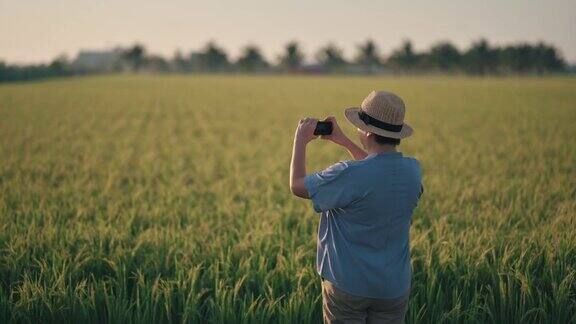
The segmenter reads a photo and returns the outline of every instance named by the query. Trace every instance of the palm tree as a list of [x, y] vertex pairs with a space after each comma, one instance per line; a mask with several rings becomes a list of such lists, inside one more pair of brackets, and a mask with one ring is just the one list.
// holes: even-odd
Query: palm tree
[[249, 45], [245, 47], [241, 56], [236, 63], [241, 69], [247, 71], [251, 71], [264, 70], [269, 67], [269, 63], [265, 59], [261, 53], [260, 49], [255, 45]]
[[221, 48], [214, 42], [210, 41], [206, 46], [204, 51], [202, 54], [202, 66], [209, 71], [222, 71], [227, 69], [230, 64], [226, 52]]
[[494, 71], [496, 67], [497, 59], [497, 55], [496, 51], [491, 48], [486, 39], [481, 39], [478, 41], [473, 43], [466, 53], [464, 53], [463, 58], [463, 67], [468, 73], [477, 74], [483, 75]]
[[439, 42], [431, 48], [428, 54], [428, 62], [432, 68], [437, 68], [440, 70], [447, 72], [452, 72], [459, 67], [461, 58], [460, 52], [458, 50], [455, 46], [448, 42]]
[[358, 45], [359, 52], [356, 59], [356, 63], [360, 64], [364, 69], [366, 73], [373, 73], [376, 69], [382, 65], [378, 54], [378, 50], [374, 42], [369, 39], [363, 44]]
[[341, 49], [332, 43], [328, 43], [327, 45], [319, 49], [316, 55], [316, 60], [323, 66], [329, 70], [332, 71], [342, 67], [348, 63], [344, 58]]
[[298, 44], [295, 40], [286, 44], [285, 51], [284, 55], [280, 56], [280, 65], [284, 68], [290, 71], [294, 71], [299, 69], [301, 67], [304, 57], [303, 53], [301, 52]]
[[131, 68], [133, 72], [138, 72], [144, 63], [146, 51], [143, 45], [139, 44], [134, 44], [132, 47], [123, 52], [122, 57], [125, 61], [127, 61]]
[[414, 69], [418, 63], [418, 55], [414, 52], [412, 44], [410, 40], [404, 40], [404, 41], [400, 49], [394, 51], [387, 60], [390, 65], [397, 67], [405, 71], [409, 71]]

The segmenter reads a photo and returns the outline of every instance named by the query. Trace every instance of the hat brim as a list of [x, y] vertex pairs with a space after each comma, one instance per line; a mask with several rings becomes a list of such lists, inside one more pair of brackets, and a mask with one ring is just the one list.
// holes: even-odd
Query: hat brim
[[347, 120], [355, 126], [360, 129], [386, 137], [392, 138], [401, 139], [411, 136], [413, 133], [412, 127], [405, 123], [404, 123], [400, 132], [394, 132], [381, 129], [374, 126], [365, 124], [359, 117], [359, 112], [362, 108], [356, 107], [345, 108], [344, 114]]

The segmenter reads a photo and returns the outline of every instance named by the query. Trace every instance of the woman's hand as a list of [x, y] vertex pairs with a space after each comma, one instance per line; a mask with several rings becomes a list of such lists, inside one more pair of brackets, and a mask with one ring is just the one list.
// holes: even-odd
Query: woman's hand
[[343, 146], [347, 138], [337, 123], [336, 119], [334, 116], [330, 116], [326, 118], [326, 121], [330, 121], [332, 123], [332, 127], [333, 129], [331, 134], [329, 135], [321, 135], [321, 138], [324, 139], [329, 140], [335, 143]]
[[307, 117], [300, 120], [298, 126], [296, 130], [295, 139], [304, 143], [307, 143], [317, 138], [319, 135], [314, 135], [314, 130], [315, 130], [318, 119], [314, 118]]

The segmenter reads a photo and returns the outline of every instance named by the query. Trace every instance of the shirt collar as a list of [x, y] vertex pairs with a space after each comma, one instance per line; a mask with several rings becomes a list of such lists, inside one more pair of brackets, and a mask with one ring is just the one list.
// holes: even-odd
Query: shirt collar
[[402, 153], [397, 151], [389, 151], [391, 152], [377, 153], [371, 153], [367, 155], [365, 159], [367, 159], [377, 157], [385, 157], [383, 156], [389, 157], [398, 156], [402, 156]]

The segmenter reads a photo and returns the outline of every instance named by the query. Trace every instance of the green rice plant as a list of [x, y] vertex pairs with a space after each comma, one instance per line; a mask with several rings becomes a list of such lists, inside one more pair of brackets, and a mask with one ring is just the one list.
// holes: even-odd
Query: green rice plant
[[[418, 158], [423, 165], [425, 193], [414, 215], [410, 235], [413, 278], [407, 320], [412, 323], [576, 323], [576, 79], [570, 78], [359, 77], [243, 76], [98, 76], [0, 85], [0, 322], [141, 323], [316, 323], [321, 321], [321, 286], [315, 267], [317, 219], [310, 202], [292, 196], [287, 185], [294, 128], [301, 117], [335, 115], [350, 137], [356, 139], [355, 129], [343, 119], [343, 108], [357, 105], [373, 89], [388, 89], [403, 97], [407, 105], [407, 120], [415, 129], [415, 134], [400, 145], [402, 153]], [[320, 139], [308, 145], [307, 172], [315, 172], [337, 161], [351, 159], [343, 149]]]

